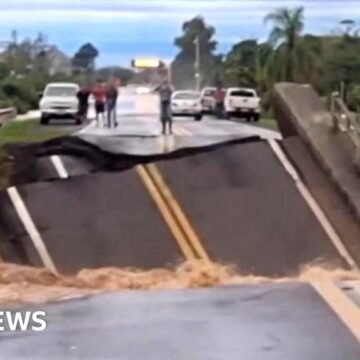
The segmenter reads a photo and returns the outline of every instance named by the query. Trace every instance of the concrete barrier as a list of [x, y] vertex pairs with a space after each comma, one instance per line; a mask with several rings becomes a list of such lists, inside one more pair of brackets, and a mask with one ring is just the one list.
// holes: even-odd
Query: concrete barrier
[[273, 98], [275, 115], [278, 120], [280, 129], [284, 137], [289, 137], [294, 135], [298, 135], [305, 141], [320, 165], [337, 187], [353, 211], [358, 220], [360, 221], [360, 178], [357, 166], [354, 162], [354, 145], [349, 140], [348, 134], [344, 132], [334, 132], [333, 127], [332, 117], [319, 96], [310, 85], [302, 85], [286, 83], [280, 83], [275, 86], [274, 94]]
[[17, 113], [15, 108], [8, 108], [6, 109], [0, 109], [0, 127], [6, 122], [16, 117]]

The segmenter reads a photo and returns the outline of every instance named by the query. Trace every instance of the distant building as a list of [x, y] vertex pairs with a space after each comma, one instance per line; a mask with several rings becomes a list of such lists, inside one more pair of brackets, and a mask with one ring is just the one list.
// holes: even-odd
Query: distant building
[[47, 61], [48, 67], [48, 73], [52, 76], [58, 74], [63, 74], [69, 77], [72, 73], [72, 63], [71, 58], [62, 52], [55, 46], [52, 46], [47, 49], [46, 54]]
[[[0, 61], [10, 59], [9, 63], [13, 66], [18, 75], [24, 75], [33, 69], [37, 69], [47, 73], [51, 76], [62, 74], [66, 76], [71, 76], [73, 72], [71, 58], [61, 51], [57, 46], [47, 44], [45, 37], [40, 33], [35, 40], [26, 39], [19, 43], [16, 38], [16, 34], [14, 34], [11, 41], [1, 40], [0, 38]], [[13, 61], [13, 59], [20, 59], [20, 61]]]

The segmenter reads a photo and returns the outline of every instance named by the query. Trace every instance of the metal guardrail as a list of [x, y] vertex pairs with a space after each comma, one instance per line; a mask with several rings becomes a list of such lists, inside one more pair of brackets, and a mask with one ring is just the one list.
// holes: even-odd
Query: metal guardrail
[[355, 152], [354, 159], [356, 165], [360, 167], [360, 114], [353, 113], [349, 110], [344, 102], [340, 97], [338, 93], [333, 93], [331, 97], [331, 108], [332, 122], [333, 130], [336, 132], [340, 131], [345, 132], [348, 134], [355, 148]]
[[17, 112], [15, 108], [7, 108], [5, 109], [0, 109], [0, 127], [6, 122], [11, 119], [16, 117], [17, 113]]

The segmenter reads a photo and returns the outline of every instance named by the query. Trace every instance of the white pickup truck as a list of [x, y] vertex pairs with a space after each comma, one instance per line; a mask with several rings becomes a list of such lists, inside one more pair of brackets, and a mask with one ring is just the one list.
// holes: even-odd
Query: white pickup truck
[[46, 86], [42, 99], [41, 98], [39, 106], [41, 113], [41, 124], [48, 124], [51, 119], [58, 119], [69, 118], [74, 119], [77, 123], [81, 123], [77, 116], [78, 112], [78, 107], [79, 103], [78, 101], [77, 94], [79, 90], [79, 85], [72, 83], [51, 83]]
[[228, 88], [225, 93], [224, 106], [225, 113], [227, 118], [231, 118], [233, 116], [244, 118], [249, 122], [253, 121], [257, 122], [260, 118], [261, 112], [261, 108], [260, 104], [261, 100], [254, 89], [244, 88]]

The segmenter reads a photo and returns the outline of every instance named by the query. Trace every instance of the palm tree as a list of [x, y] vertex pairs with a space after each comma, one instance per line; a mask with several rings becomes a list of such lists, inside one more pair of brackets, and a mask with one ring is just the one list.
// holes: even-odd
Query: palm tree
[[308, 46], [308, 42], [304, 41], [302, 34], [304, 27], [304, 7], [294, 8], [295, 9], [281, 8], [276, 10], [265, 17], [264, 22], [274, 24], [269, 37], [269, 43], [275, 50], [269, 58], [269, 73], [272, 73], [276, 80], [293, 82], [298, 81], [302, 81], [309, 71], [309, 67], [316, 59], [316, 51], [318, 50]]
[[273, 52], [272, 47], [266, 43], [262, 43], [264, 44], [259, 44], [257, 49], [255, 61], [255, 77], [258, 90], [262, 94], [266, 93], [272, 86], [272, 80], [275, 76], [272, 76], [270, 63], [269, 59], [271, 59]]

